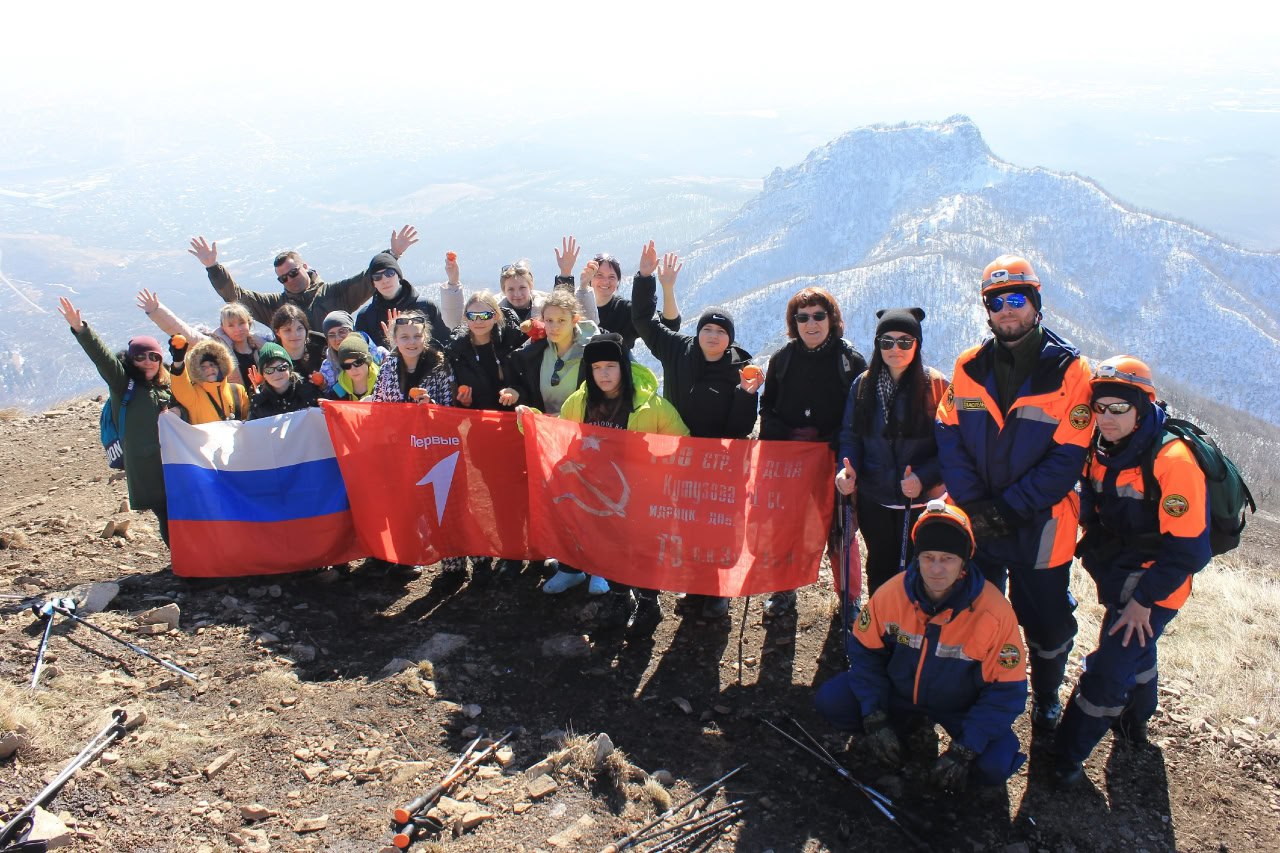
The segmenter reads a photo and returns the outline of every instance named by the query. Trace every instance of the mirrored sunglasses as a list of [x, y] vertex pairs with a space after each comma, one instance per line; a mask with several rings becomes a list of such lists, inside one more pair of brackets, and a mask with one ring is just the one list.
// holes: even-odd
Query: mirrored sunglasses
[[1099, 402], [1092, 403], [1092, 408], [1095, 413], [1100, 415], [1109, 413], [1115, 415], [1122, 415], [1128, 413], [1134, 406], [1128, 402], [1115, 402], [1107, 404]]
[[162, 357], [159, 353], [153, 352], [144, 352], [133, 356], [132, 359], [135, 363], [140, 363], [148, 361], [153, 362], [162, 362]]
[[1003, 310], [1006, 306], [1016, 310], [1025, 307], [1028, 301], [1027, 295], [1019, 292], [1013, 292], [1004, 294], [989, 296], [984, 299], [985, 304], [988, 310], [992, 313], [998, 313]]
[[265, 375], [269, 375], [279, 373], [287, 373], [290, 369], [289, 365], [284, 362], [275, 362], [261, 368], [261, 372]]
[[493, 319], [496, 313], [491, 310], [487, 310], [485, 311], [466, 311], [465, 314], [467, 320], [472, 321], [487, 321]]

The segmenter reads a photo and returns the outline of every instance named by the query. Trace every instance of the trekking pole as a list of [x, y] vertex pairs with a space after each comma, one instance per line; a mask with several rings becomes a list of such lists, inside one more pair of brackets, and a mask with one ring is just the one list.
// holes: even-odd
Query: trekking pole
[[742, 613], [740, 623], [738, 642], [737, 679], [738, 686], [742, 686], [743, 664], [743, 654], [745, 634], [751, 596], [744, 596]]
[[708, 840], [703, 838], [712, 832], [721, 830], [730, 823], [740, 818], [744, 810], [740, 808], [731, 811], [726, 808], [710, 814], [718, 815], [709, 821], [706, 816], [697, 819], [700, 823], [695, 826], [689, 826], [687, 830], [664, 842], [648, 849], [647, 853], [659, 853], [685, 845], [697, 839]]
[[[49, 601], [42, 604], [37, 603], [31, 606], [32, 613], [37, 617], [45, 620], [45, 625], [40, 643], [37, 652], [29, 689], [34, 690], [36, 686], [43, 668], [45, 652], [50, 638], [54, 615], [53, 602]], [[65, 598], [57, 601], [64, 606], [74, 607], [74, 600]]]
[[636, 839], [637, 843], [641, 842], [648, 843], [661, 836], [683, 831], [687, 833], [705, 823], [716, 819], [725, 813], [732, 812], [739, 814], [745, 810], [745, 800], [737, 800], [722, 807], [662, 829], [649, 832]]
[[[815, 749], [808, 744], [796, 738], [770, 721], [762, 718], [763, 722], [792, 743], [802, 749], [838, 775], [866, 797], [873, 807], [902, 832], [909, 841], [923, 849], [928, 849], [928, 845], [914, 832], [906, 826], [902, 819], [893, 811], [895, 807], [892, 801], [881, 793], [858, 780], [852, 773], [821, 747]], [[904, 815], [913, 822], [918, 822], [914, 818]], [[806, 737], [811, 737], [805, 732]]]
[[35, 810], [48, 804], [79, 769], [94, 760], [109, 746], [125, 734], [124, 724], [127, 714], [122, 710], [114, 710], [112, 714], [112, 721], [90, 741], [37, 796], [0, 830], [0, 850], [22, 843], [33, 827]]
[[199, 676], [170, 662], [160, 658], [140, 647], [95, 625], [74, 613], [72, 609], [61, 606], [59, 602], [52, 602], [50, 605], [54, 612], [69, 618], [78, 623], [128, 648], [141, 656], [154, 662], [179, 675], [194, 681], [199, 681]]
[[678, 813], [708, 793], [717, 789], [726, 781], [748, 765], [743, 764], [714, 781], [695, 793], [679, 805], [667, 810], [644, 826], [632, 833], [602, 849], [599, 853], [618, 853], [632, 846], [640, 839], [649, 834], [649, 830]]
[[438, 829], [442, 828], [442, 824], [422, 813], [431, 805], [447, 790], [462, 777], [474, 769], [491, 755], [507, 740], [513, 736], [514, 732], [511, 731], [460, 765], [455, 763], [455, 768], [439, 783], [407, 805], [394, 811], [393, 816], [396, 822], [401, 825], [393, 838], [393, 845], [401, 849], [407, 848], [427, 827]]
[[842, 577], [840, 609], [842, 649], [848, 665], [848, 648], [851, 626], [850, 612], [851, 608], [850, 595], [852, 548], [856, 547], [856, 540], [852, 530], [855, 524], [852, 500], [847, 496], [842, 496], [842, 504], [840, 512], [841, 546], [842, 546]]

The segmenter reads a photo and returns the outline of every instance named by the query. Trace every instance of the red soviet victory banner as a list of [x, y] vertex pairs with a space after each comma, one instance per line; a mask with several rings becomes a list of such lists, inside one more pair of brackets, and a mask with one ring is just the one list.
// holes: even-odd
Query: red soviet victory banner
[[529, 483], [530, 537], [537, 549], [574, 567], [615, 581], [645, 588], [710, 595], [739, 596], [800, 587], [815, 581], [832, 517], [834, 461], [830, 449], [818, 443], [685, 438], [594, 427], [531, 413], [524, 416]]
[[515, 414], [420, 404], [335, 402], [322, 407], [345, 484], [358, 539], [370, 554], [395, 563], [427, 565], [447, 556], [493, 556], [517, 559], [543, 559], [530, 550], [524, 449]]

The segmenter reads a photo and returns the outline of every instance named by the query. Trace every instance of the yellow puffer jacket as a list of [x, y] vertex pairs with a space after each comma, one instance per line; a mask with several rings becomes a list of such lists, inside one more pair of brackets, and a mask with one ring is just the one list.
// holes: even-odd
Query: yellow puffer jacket
[[[249, 412], [249, 399], [244, 387], [227, 379], [235, 368], [231, 355], [223, 344], [215, 338], [205, 338], [188, 349], [184, 363], [184, 371], [172, 375], [172, 393], [188, 414], [189, 422], [194, 425], [227, 420], [246, 420]], [[212, 384], [199, 379], [201, 360], [210, 355], [217, 359], [222, 379]]]
[[[659, 393], [657, 380], [652, 371], [640, 364], [631, 363], [631, 370], [634, 390], [632, 407], [627, 422], [627, 430], [681, 436], [689, 436], [689, 431], [676, 409]], [[586, 408], [586, 384], [585, 382], [564, 401], [559, 414], [562, 419], [583, 422]]]

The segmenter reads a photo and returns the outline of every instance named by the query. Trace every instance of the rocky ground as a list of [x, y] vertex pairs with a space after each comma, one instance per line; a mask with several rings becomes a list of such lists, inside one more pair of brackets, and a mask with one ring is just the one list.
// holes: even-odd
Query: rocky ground
[[[662, 596], [667, 616], [650, 642], [591, 634], [593, 604], [579, 589], [557, 598], [541, 595], [534, 570], [501, 587], [479, 588], [429, 570], [403, 587], [364, 569], [214, 582], [174, 578], [150, 516], [126, 512], [124, 482], [111, 480], [97, 439], [97, 404], [82, 401], [39, 416], [7, 416], [0, 462], [0, 813], [11, 816], [106, 722], [110, 708], [125, 707], [136, 726], [53, 801], [53, 830], [73, 851], [377, 850], [391, 843], [390, 811], [435, 783], [475, 734], [517, 733], [500, 753], [442, 802], [443, 830], [413, 847], [451, 851], [597, 850], [736, 766], [746, 764], [710, 806], [743, 799], [746, 815], [704, 849], [722, 851], [910, 850], [901, 836], [849, 786], [798, 751], [761, 722], [792, 715], [836, 751], [859, 778], [880, 788], [925, 824], [933, 848], [958, 851], [1276, 850], [1280, 833], [1280, 739], [1245, 720], [1207, 721], [1186, 712], [1180, 696], [1194, 689], [1195, 673], [1164, 672], [1164, 703], [1150, 749], [1128, 750], [1104, 741], [1088, 764], [1090, 784], [1066, 795], [1049, 786], [1046, 747], [1022, 722], [1019, 732], [1032, 760], [1003, 792], [946, 796], [930, 790], [923, 778], [939, 746], [918, 742], [906, 769], [893, 774], [826, 729], [809, 708], [813, 689], [839, 666], [833, 596], [824, 585], [801, 591], [798, 619], [763, 621], [760, 598], [734, 604], [730, 621], [715, 623], [677, 615], [674, 598]], [[60, 621], [54, 629], [39, 690], [26, 691], [42, 627], [28, 601], [76, 590], [110, 594], [118, 585], [105, 610], [85, 618], [201, 676], [191, 683], [96, 634]]]

